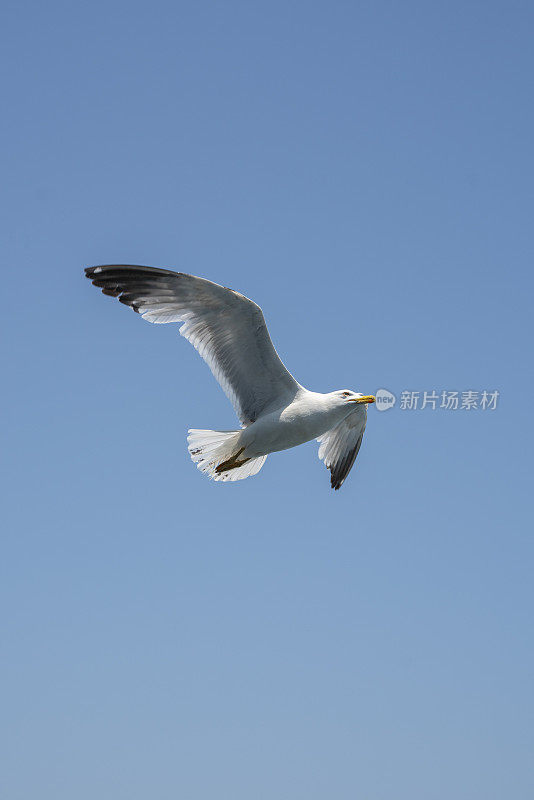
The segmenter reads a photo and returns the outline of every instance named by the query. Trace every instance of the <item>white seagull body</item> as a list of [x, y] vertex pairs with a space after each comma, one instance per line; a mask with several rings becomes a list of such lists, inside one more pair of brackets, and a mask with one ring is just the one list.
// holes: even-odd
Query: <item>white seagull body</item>
[[243, 295], [202, 278], [158, 268], [124, 265], [108, 265], [86, 268], [86, 276], [106, 294], [114, 296], [153, 323], [183, 322], [179, 332], [190, 341], [204, 359], [232, 403], [242, 427], [239, 431], [189, 430], [188, 449], [199, 469], [215, 480], [222, 481], [240, 480], [259, 472], [269, 453], [291, 448], [315, 438], [320, 442], [319, 455], [331, 472], [331, 486], [339, 490], [351, 468], [360, 448], [367, 420], [366, 407], [375, 397], [345, 390], [323, 394], [309, 391], [299, 384], [283, 365], [270, 339], [261, 308]]

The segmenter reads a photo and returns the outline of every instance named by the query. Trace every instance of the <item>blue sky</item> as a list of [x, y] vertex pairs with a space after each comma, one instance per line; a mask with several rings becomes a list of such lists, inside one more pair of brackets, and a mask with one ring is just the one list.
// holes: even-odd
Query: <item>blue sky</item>
[[[58, 3], [11, 3], [2, 23], [2, 195], [5, 461], [0, 591], [2, 614], [2, 796], [14, 800], [112, 799], [335, 800], [530, 800], [534, 791], [531, 768], [533, 703], [531, 468], [532, 171], [532, 5], [526, 2]], [[261, 304], [280, 355], [299, 381], [314, 390], [499, 390], [497, 411], [371, 411], [357, 466], [340, 492], [332, 492], [315, 443], [270, 457], [258, 477], [233, 485], [209, 483], [191, 464], [184, 439], [188, 427], [233, 428], [236, 417], [208, 370], [174, 326], [152, 326], [94, 289], [82, 276], [83, 265], [114, 262], [158, 265], [189, 271], [235, 288]]]

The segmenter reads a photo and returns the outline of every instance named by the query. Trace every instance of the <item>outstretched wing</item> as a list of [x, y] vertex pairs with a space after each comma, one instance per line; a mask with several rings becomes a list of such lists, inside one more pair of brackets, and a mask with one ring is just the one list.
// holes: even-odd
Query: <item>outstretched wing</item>
[[253, 422], [266, 410], [288, 404], [301, 388], [282, 363], [270, 339], [261, 308], [243, 295], [204, 279], [190, 275], [152, 267], [121, 265], [108, 265], [85, 268], [86, 276], [106, 294], [117, 298], [152, 323], [184, 322], [179, 332], [190, 341], [205, 361], [232, 403], [243, 427]]
[[317, 439], [320, 444], [318, 455], [320, 459], [323, 459], [326, 466], [331, 471], [331, 487], [337, 491], [342, 485], [350, 471], [358, 454], [362, 441], [366, 425], [366, 410], [363, 414], [354, 412], [350, 414], [340, 423]]

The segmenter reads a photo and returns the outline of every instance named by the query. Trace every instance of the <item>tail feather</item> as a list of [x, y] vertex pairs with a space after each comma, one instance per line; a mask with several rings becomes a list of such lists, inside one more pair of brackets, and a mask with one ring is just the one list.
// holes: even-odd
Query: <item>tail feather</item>
[[242, 431], [219, 431], [191, 429], [188, 433], [188, 449], [193, 462], [197, 463], [197, 468], [215, 481], [235, 481], [244, 479], [258, 473], [268, 456], [263, 456], [253, 459], [242, 459], [243, 448], [239, 446], [239, 438]]

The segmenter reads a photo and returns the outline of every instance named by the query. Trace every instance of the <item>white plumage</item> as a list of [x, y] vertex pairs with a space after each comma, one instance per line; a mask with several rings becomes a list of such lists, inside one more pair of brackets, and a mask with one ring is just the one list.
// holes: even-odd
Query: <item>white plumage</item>
[[198, 468], [215, 480], [239, 480], [257, 474], [269, 453], [290, 448], [316, 437], [320, 442], [319, 456], [331, 471], [333, 488], [338, 489], [351, 469], [360, 447], [366, 423], [366, 405], [375, 399], [347, 390], [323, 394], [308, 391], [295, 380], [282, 363], [270, 339], [261, 308], [241, 294], [201, 278], [158, 268], [124, 265], [108, 265], [86, 268], [86, 276], [106, 294], [114, 296], [153, 323], [183, 322], [180, 332], [198, 351], [231, 401], [242, 426], [242, 430], [232, 431], [190, 430], [188, 438], [189, 451]]

